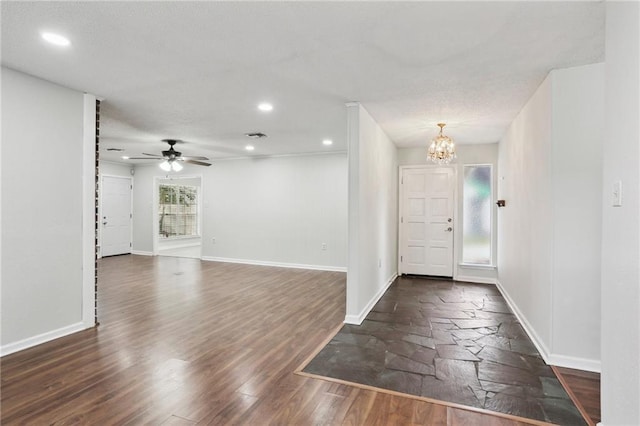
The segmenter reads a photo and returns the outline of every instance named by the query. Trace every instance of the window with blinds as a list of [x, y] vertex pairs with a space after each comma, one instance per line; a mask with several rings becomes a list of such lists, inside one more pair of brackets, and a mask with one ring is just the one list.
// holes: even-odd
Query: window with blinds
[[165, 184], [159, 184], [159, 203], [158, 207], [159, 221], [159, 236], [166, 239], [180, 237], [195, 236], [199, 236], [198, 221], [198, 187], [181, 185]]

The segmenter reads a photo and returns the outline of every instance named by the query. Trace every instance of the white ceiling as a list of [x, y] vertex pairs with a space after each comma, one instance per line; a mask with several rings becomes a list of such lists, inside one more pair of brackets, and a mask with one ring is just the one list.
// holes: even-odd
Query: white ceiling
[[[243, 146], [251, 142], [257, 147], [251, 155], [272, 155], [346, 150], [346, 102], [360, 101], [399, 147], [422, 146], [437, 133], [436, 122], [448, 122], [445, 132], [459, 143], [496, 143], [519, 110], [551, 69], [597, 62], [604, 60], [604, 4], [600, 2], [112, 2], [6, 2], [1, 2], [2, 65], [102, 97], [101, 159], [118, 160], [121, 154], [133, 156], [167, 148], [159, 140], [175, 137], [189, 142], [178, 147], [185, 155], [205, 155], [213, 159], [248, 155]], [[68, 49], [47, 45], [38, 34], [45, 29], [68, 36], [72, 44]], [[269, 138], [253, 142], [243, 134], [255, 131], [267, 133]], [[272, 113], [259, 112], [255, 106], [263, 100], [275, 105]], [[332, 138], [335, 145], [326, 148], [320, 141]], [[124, 148], [124, 153], [105, 152], [106, 148]]]

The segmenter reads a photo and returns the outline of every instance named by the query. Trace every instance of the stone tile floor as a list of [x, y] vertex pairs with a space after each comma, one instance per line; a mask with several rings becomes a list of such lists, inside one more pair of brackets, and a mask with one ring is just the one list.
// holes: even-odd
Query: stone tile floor
[[551, 369], [543, 360], [495, 286], [404, 276], [396, 280], [360, 326], [345, 325], [303, 370], [304, 372], [464, 405], [564, 425], [585, 425], [585, 422]]

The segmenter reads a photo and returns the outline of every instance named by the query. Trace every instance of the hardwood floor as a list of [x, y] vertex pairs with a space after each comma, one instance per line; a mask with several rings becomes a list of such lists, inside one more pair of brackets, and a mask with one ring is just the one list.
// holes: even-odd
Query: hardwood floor
[[590, 424], [595, 425], [601, 421], [600, 396], [600, 374], [596, 373], [566, 368], [560, 367], [553, 367], [556, 373], [567, 389], [569, 389], [569, 393], [576, 404], [583, 414], [591, 420]]
[[325, 424], [373, 425], [408, 424], [449, 425], [520, 425], [527, 424], [493, 416], [293, 374], [294, 370], [326, 340], [344, 318], [345, 274], [339, 273], [205, 262], [195, 259], [163, 257], [119, 256], [99, 261], [99, 288], [98, 311], [100, 326], [2, 358], [2, 424], [90, 424], [94, 425], [127, 424], [177, 425], [206, 424]]

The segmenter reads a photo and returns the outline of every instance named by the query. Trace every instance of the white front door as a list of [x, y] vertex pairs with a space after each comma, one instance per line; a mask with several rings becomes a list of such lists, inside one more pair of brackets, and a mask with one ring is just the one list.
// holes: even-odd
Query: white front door
[[455, 177], [453, 169], [446, 167], [425, 167], [423, 168], [403, 168], [401, 173], [400, 226], [399, 268], [401, 273], [410, 274], [453, 277], [453, 224]]
[[127, 177], [103, 176], [102, 180], [101, 195], [101, 214], [100, 218], [101, 234], [101, 256], [108, 256], [131, 253], [131, 214], [132, 210], [131, 205], [131, 178]]

